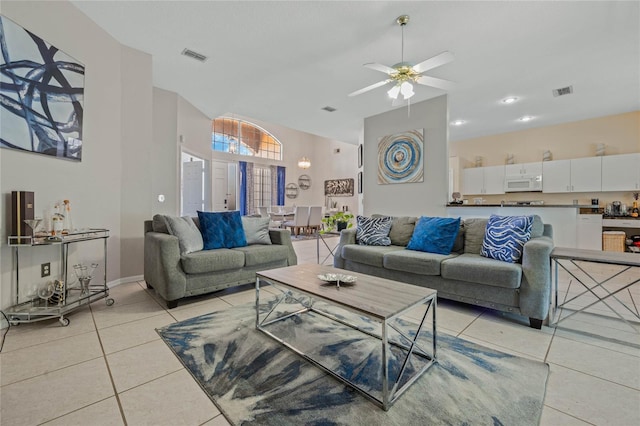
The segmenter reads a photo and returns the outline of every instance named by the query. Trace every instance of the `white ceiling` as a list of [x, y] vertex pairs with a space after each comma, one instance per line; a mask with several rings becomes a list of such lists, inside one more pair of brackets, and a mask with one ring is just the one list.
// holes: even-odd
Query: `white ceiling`
[[[449, 127], [452, 141], [632, 111], [640, 110], [640, 1], [627, 2], [445, 1], [434, 2], [366, 1], [76, 1], [72, 3], [121, 43], [152, 55], [154, 86], [176, 92], [212, 118], [229, 112], [356, 144], [364, 118], [392, 109], [384, 87], [350, 99], [347, 94], [383, 79], [385, 75], [361, 66], [369, 61], [392, 65], [400, 61], [401, 31], [394, 19], [401, 14], [409, 14], [411, 19], [405, 30], [405, 60], [416, 63], [447, 50], [455, 54], [455, 60], [426, 74], [458, 82], [456, 88], [449, 92], [450, 119], [465, 119], [466, 125]], [[440, 90], [418, 85], [413, 103], [446, 93]], [[209, 57], [204, 64], [179, 54], [186, 47]], [[553, 98], [552, 89], [573, 85], [574, 95]], [[517, 96], [520, 101], [507, 107], [499, 101], [508, 96]], [[536, 118], [527, 124], [516, 121], [525, 114]], [[331, 113], [320, 110], [327, 105], [338, 109]]]

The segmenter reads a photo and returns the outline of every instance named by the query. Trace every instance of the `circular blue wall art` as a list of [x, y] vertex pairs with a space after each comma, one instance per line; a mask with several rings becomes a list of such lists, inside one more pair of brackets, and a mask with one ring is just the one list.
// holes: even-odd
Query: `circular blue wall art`
[[378, 146], [378, 184], [389, 184], [415, 182], [423, 182], [424, 178], [423, 161], [423, 129], [418, 129], [387, 136], [380, 139]]

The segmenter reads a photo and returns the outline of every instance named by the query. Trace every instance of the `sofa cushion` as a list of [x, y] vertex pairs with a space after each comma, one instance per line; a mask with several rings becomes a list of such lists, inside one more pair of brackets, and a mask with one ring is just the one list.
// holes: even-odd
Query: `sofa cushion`
[[231, 251], [238, 251], [244, 253], [245, 262], [245, 266], [256, 266], [281, 261], [287, 261], [288, 257], [288, 250], [287, 246], [281, 245], [265, 245], [255, 244], [247, 246], [235, 248]]
[[464, 220], [464, 226], [465, 230], [464, 237], [464, 253], [479, 254], [481, 249], [487, 223], [489, 219], [483, 218], [472, 218]]
[[387, 217], [371, 218], [357, 215], [357, 219], [356, 240], [358, 244], [376, 246], [389, 246], [391, 243], [389, 236], [392, 221], [392, 217]]
[[224, 248], [218, 249], [204, 250], [183, 255], [181, 258], [182, 267], [187, 274], [196, 274], [214, 272], [242, 268], [245, 264], [245, 256], [243, 252], [233, 250]]
[[537, 238], [543, 236], [544, 230], [544, 224], [540, 216], [536, 215], [533, 215], [533, 221], [531, 229], [531, 238]]
[[182, 217], [164, 216], [166, 227], [171, 235], [177, 236], [181, 254], [185, 254], [202, 250], [203, 248], [203, 240], [201, 232], [194, 223], [191, 217], [187, 216]]
[[422, 216], [417, 223], [413, 234], [407, 248], [411, 250], [447, 255], [451, 253], [456, 237], [460, 228], [460, 218], [455, 219], [451, 218], [433, 217]]
[[221, 248], [230, 248], [246, 246], [246, 240], [239, 211], [215, 212], [204, 212], [198, 211], [201, 232], [202, 232], [205, 250]]
[[163, 233], [168, 234], [169, 232], [167, 228], [166, 222], [165, 219], [165, 215], [157, 214], [153, 216], [152, 221], [152, 228], [153, 232]]
[[[416, 222], [419, 219], [415, 217], [393, 217], [389, 234], [391, 245], [402, 246], [407, 246], [413, 234]], [[383, 217], [388, 217], [384, 215], [374, 214], [372, 218]]]
[[384, 255], [383, 260], [383, 266], [387, 269], [409, 272], [422, 275], [440, 275], [441, 271], [441, 262], [446, 259], [452, 258], [458, 255], [445, 255], [411, 250], [406, 249], [391, 252]]
[[271, 245], [272, 243], [269, 234], [269, 229], [270, 217], [252, 217], [242, 216], [242, 224], [244, 231], [247, 245], [256, 244]]
[[533, 216], [505, 216], [491, 215], [488, 222], [480, 254], [486, 257], [506, 262], [515, 263], [521, 260], [524, 244], [531, 238], [531, 229], [533, 221]]
[[458, 233], [455, 239], [454, 244], [452, 248], [452, 253], [461, 254], [464, 252], [464, 244], [465, 232], [465, 228], [463, 223], [461, 223], [459, 228]]
[[441, 274], [442, 278], [489, 285], [491, 286], [507, 288], [519, 288], [522, 275], [522, 268], [520, 264], [508, 263], [474, 254], [466, 253], [455, 257], [441, 261]]
[[395, 251], [404, 251], [406, 248], [399, 246], [366, 246], [353, 244], [349, 244], [342, 247], [342, 258], [346, 260], [383, 268], [384, 256], [388, 253]]

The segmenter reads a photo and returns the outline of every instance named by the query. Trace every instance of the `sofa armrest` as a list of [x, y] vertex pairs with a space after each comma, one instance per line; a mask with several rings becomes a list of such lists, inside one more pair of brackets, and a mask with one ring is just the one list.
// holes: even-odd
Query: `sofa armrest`
[[522, 261], [523, 277], [520, 289], [520, 309], [523, 315], [542, 320], [546, 319], [549, 309], [551, 289], [551, 274], [550, 255], [554, 246], [553, 241], [550, 237], [542, 236], [528, 241], [524, 246]]
[[342, 247], [346, 245], [352, 244], [356, 244], [356, 228], [350, 229], [345, 229], [341, 231], [340, 236], [340, 240], [338, 245], [334, 251], [334, 260], [333, 265], [334, 267], [344, 269], [344, 259], [342, 256]]
[[287, 246], [289, 252], [288, 257], [288, 266], [292, 266], [297, 264], [297, 256], [293, 247], [291, 240], [291, 234], [290, 230], [286, 229], [269, 229], [269, 233], [272, 244], [275, 244]]
[[181, 259], [178, 238], [172, 235], [154, 232], [146, 232], [144, 240], [144, 278], [148, 285], [154, 288], [159, 295], [167, 301], [177, 300], [184, 297], [186, 289], [186, 275], [183, 270], [181, 264]]

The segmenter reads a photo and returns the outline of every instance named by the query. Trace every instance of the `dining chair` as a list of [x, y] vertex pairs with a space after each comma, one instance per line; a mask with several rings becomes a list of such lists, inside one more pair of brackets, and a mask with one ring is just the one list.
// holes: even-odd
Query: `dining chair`
[[296, 206], [293, 220], [283, 222], [282, 227], [287, 228], [291, 228], [292, 235], [299, 236], [301, 228], [303, 230], [308, 227], [309, 219], [309, 206]]
[[320, 230], [322, 226], [322, 220], [323, 214], [322, 212], [323, 206], [311, 206], [309, 212], [309, 219], [307, 228], [308, 228], [310, 234]]

